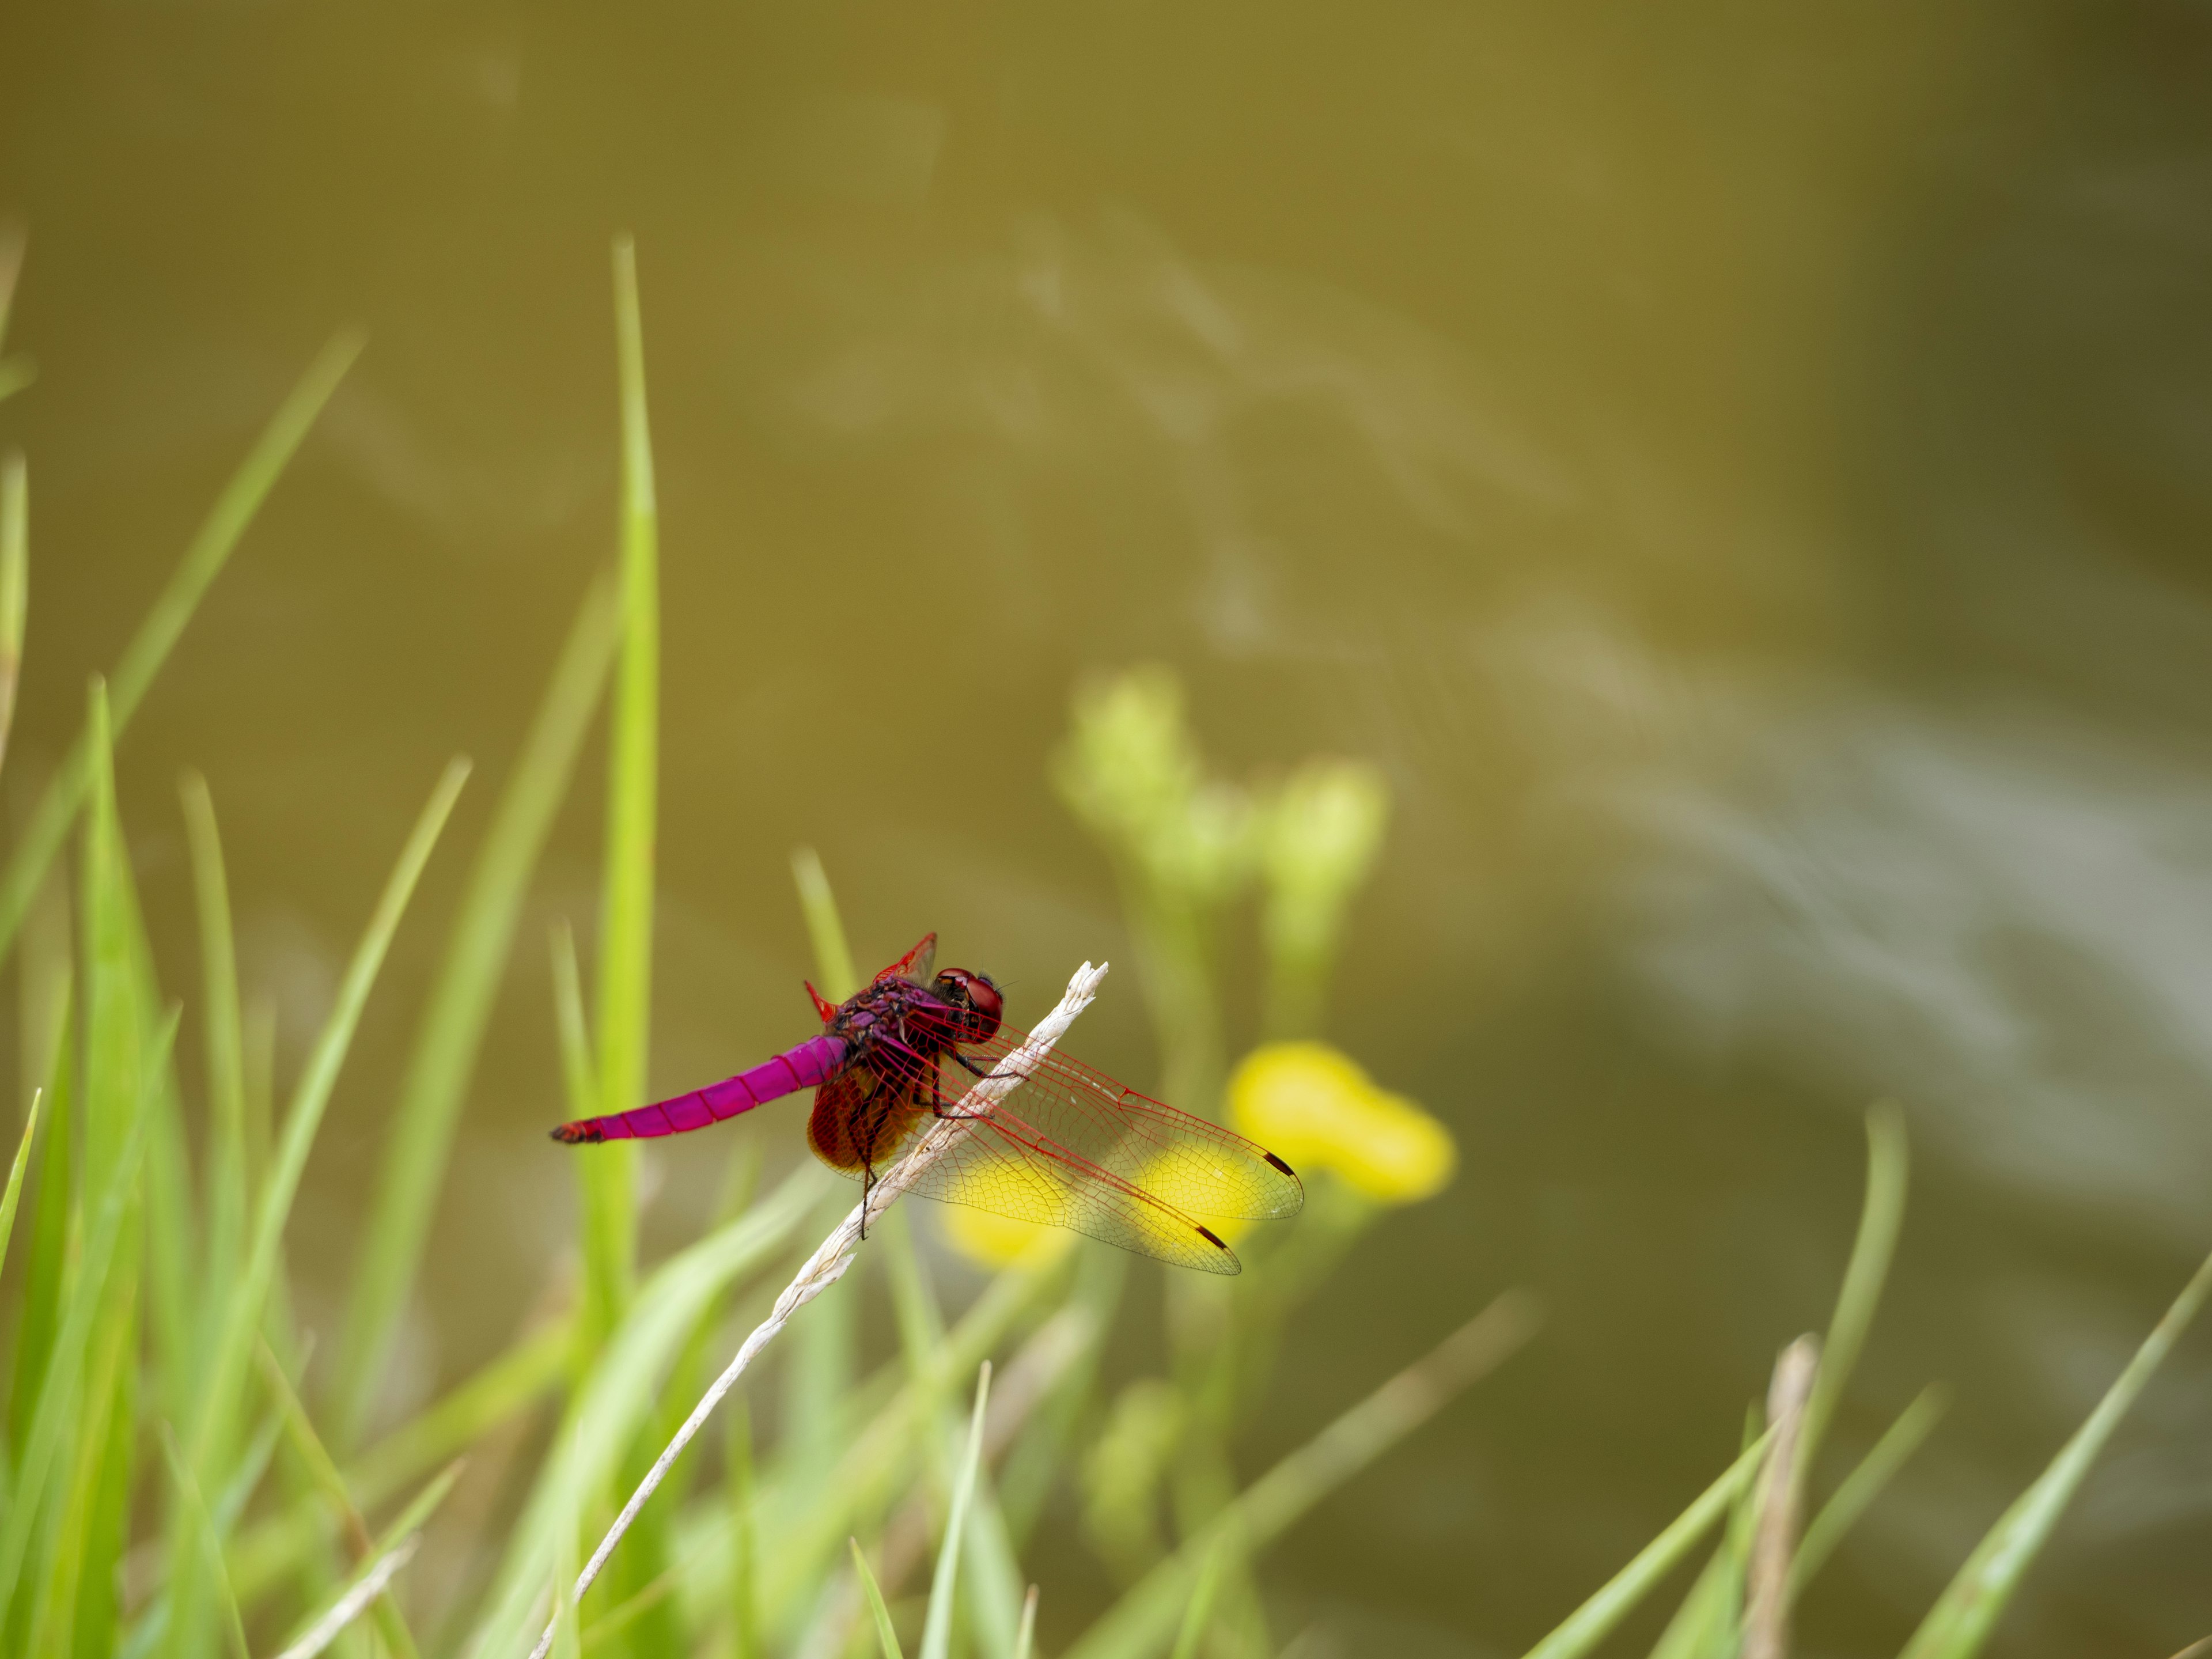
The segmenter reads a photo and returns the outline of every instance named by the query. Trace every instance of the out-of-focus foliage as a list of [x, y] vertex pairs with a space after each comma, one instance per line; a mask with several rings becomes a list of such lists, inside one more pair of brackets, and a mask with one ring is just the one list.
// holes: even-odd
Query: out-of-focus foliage
[[[629, 1159], [580, 1158], [580, 1239], [493, 1359], [404, 1420], [388, 1421], [395, 1320], [414, 1288], [475, 1051], [550, 818], [611, 680], [604, 911], [593, 982], [556, 929], [550, 1031], [578, 1113], [630, 1103], [649, 1041], [658, 625], [656, 525], [635, 266], [617, 254], [623, 489], [618, 565], [588, 595], [470, 872], [412, 1057], [332, 1364], [302, 1331], [285, 1243], [316, 1134], [467, 769], [449, 767], [396, 858], [283, 1111], [275, 1103], [272, 1017], [240, 981], [215, 799], [197, 778], [183, 792], [200, 948], [190, 1004], [205, 1079], [189, 1085], [173, 1063], [183, 1008], [160, 983], [118, 803], [115, 739], [357, 348], [343, 338], [319, 360], [257, 444], [132, 641], [0, 872], [0, 943], [24, 983], [25, 1113], [0, 1198], [9, 1334], [0, 1365], [0, 1652], [194, 1659], [301, 1646], [357, 1658], [520, 1654], [549, 1616], [562, 1655], [1030, 1656], [1040, 1602], [1023, 1557], [1050, 1516], [1075, 1521], [1123, 1592], [1088, 1627], [1049, 1632], [1068, 1659], [1216, 1659], [1274, 1652], [1265, 1554], [1298, 1519], [1511, 1353], [1535, 1328], [1534, 1303], [1509, 1292], [1255, 1476], [1241, 1442], [1279, 1361], [1290, 1316], [1395, 1210], [1444, 1190], [1457, 1159], [1450, 1132], [1324, 1040], [1328, 982], [1390, 816], [1382, 775], [1358, 762], [1315, 759], [1269, 785], [1209, 776], [1172, 674], [1146, 668], [1083, 688], [1051, 778], [1115, 868], [1155, 1027], [1164, 1097], [1231, 1122], [1302, 1168], [1310, 1202], [1295, 1225], [1243, 1230], [1242, 1279], [1168, 1274], [1158, 1372], [1101, 1382], [1133, 1274], [1159, 1270], [1072, 1235], [957, 1209], [936, 1212], [963, 1296], [902, 1206], [781, 1345], [781, 1395], [732, 1409], [721, 1456], [680, 1464], [580, 1607], [557, 1595], [744, 1326], [850, 1199], [811, 1164], [760, 1193], [755, 1142], [733, 1134], [716, 1222], [700, 1239], [642, 1265]], [[1902, 1120], [1876, 1113], [1866, 1212], [1790, 1465], [1763, 1472], [1762, 1437], [1535, 1651], [1548, 1659], [1588, 1653], [1718, 1527], [1723, 1538], [1660, 1645], [1668, 1659], [1735, 1655], [1761, 1594], [1761, 1560], [1800, 1589], [1935, 1423], [1939, 1396], [1917, 1401], [1816, 1510], [1796, 1553], [1763, 1551], [1781, 1493], [1817, 1485], [1821, 1435], [1870, 1328], [1903, 1216]], [[1978, 1650], [2099, 1450], [2212, 1287], [2209, 1262], [2051, 1468], [1994, 1528], [1913, 1639], [1910, 1659], [1966, 1659]], [[23, 641], [28, 468], [0, 464], [0, 740]], [[1232, 1068], [1219, 944], [1250, 896], [1267, 965], [1264, 1042]], [[854, 975], [826, 871], [805, 850], [793, 862], [823, 988], [842, 996]], [[887, 1304], [896, 1349], [872, 1352], [862, 1299]], [[0, 325], [21, 246], [0, 233]]]

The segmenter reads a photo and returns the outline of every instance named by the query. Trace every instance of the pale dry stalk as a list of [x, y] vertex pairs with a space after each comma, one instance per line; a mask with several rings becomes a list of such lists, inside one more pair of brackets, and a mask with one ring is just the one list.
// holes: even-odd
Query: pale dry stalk
[[1784, 1659], [1787, 1650], [1790, 1567], [1797, 1534], [1802, 1473], [1798, 1468], [1797, 1448], [1807, 1408], [1818, 1370], [1819, 1340], [1808, 1334], [1785, 1347], [1774, 1367], [1767, 1402], [1767, 1419], [1771, 1439], [1759, 1480], [1741, 1659]]
[[416, 1553], [422, 1535], [418, 1532], [410, 1535], [376, 1562], [368, 1573], [295, 1643], [278, 1656], [278, 1659], [313, 1659], [331, 1645], [341, 1632], [382, 1595], [392, 1580]]
[[[1024, 1043], [969, 1089], [948, 1115], [935, 1122], [908, 1155], [877, 1182], [862, 1206], [857, 1206], [826, 1237], [778, 1298], [769, 1316], [748, 1336], [726, 1369], [718, 1376], [639, 1485], [582, 1570], [572, 1591], [571, 1602], [580, 1601], [638, 1514], [701, 1426], [754, 1359], [799, 1308], [837, 1281], [850, 1265], [864, 1230], [973, 1126], [965, 1120], [987, 1114], [1025, 1079], [1094, 998], [1109, 967], [1085, 963], [1076, 971], [1059, 1004], [1033, 1029]], [[546, 1659], [558, 1625], [558, 1607], [532, 1651], [531, 1659]]]

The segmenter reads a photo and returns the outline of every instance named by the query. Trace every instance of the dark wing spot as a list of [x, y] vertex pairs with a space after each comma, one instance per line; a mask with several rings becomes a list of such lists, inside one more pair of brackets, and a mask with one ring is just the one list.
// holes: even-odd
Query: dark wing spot
[[570, 1145], [603, 1142], [604, 1133], [596, 1122], [586, 1121], [563, 1124], [550, 1131], [550, 1138], [559, 1143]]
[[1222, 1239], [1201, 1224], [1196, 1230], [1200, 1235], [1217, 1248], [1225, 1251], [1228, 1248]]
[[1295, 1171], [1280, 1158], [1271, 1152], [1262, 1152], [1267, 1162], [1285, 1176], [1296, 1179]]

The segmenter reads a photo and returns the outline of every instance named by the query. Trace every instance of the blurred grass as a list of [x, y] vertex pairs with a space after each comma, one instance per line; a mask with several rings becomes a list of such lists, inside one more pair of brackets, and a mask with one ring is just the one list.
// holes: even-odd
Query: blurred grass
[[340, 1445], [356, 1445], [362, 1437], [405, 1300], [416, 1281], [459, 1116], [539, 854], [570, 780], [590, 721], [600, 700], [622, 615], [612, 582], [600, 580], [588, 590], [472, 868], [427, 1006], [395, 1113], [374, 1207], [362, 1238], [335, 1370], [333, 1407]]
[[[222, 569], [365, 342], [361, 335], [349, 331], [337, 336], [317, 357], [270, 422], [222, 492], [170, 579], [124, 650], [112, 677], [112, 723], [118, 735], [125, 728], [206, 591]], [[0, 871], [0, 957], [8, 951], [68, 832], [86, 788], [88, 737], [73, 746], [17, 836], [10, 856]]]
[[[1237, 1121], [1291, 1123], [1292, 1108], [1389, 1112], [1433, 1142], [1420, 1180], [1391, 1179], [1358, 1136], [1315, 1134], [1310, 1207], [1297, 1226], [1240, 1239], [1255, 1270], [1232, 1284], [1170, 1277], [1158, 1368], [1101, 1386], [1107, 1342], [1149, 1298], [1126, 1294], [1141, 1265], [1097, 1247], [953, 1261], [981, 1243], [896, 1208], [848, 1277], [799, 1319], [774, 1399], [732, 1410], [720, 1457], [679, 1466], [584, 1607], [556, 1601], [621, 1491], [684, 1415], [734, 1321], [745, 1323], [851, 1194], [809, 1163], [760, 1192], [757, 1130], [745, 1124], [682, 1144], [684, 1157], [730, 1148], [714, 1224], [697, 1241], [640, 1271], [632, 1149], [569, 1153], [579, 1188], [578, 1246], [488, 1361], [386, 1427], [393, 1335], [426, 1275], [427, 1243], [483, 1034], [545, 842], [610, 684], [604, 866], [590, 994], [567, 926], [554, 929], [552, 1032], [573, 1115], [634, 1106], [648, 1086], [658, 714], [658, 528], [634, 249], [614, 248], [622, 483], [616, 568], [587, 590], [469, 871], [410, 1046], [331, 1352], [313, 1356], [284, 1251], [317, 1139], [392, 945], [467, 773], [449, 766], [398, 854], [282, 1115], [274, 1104], [273, 1014], [242, 992], [216, 806], [197, 775], [180, 789], [197, 922], [201, 1078], [189, 1089], [172, 1063], [182, 1011], [161, 988], [117, 803], [114, 740], [359, 345], [334, 342], [270, 423], [148, 615], [0, 871], [0, 957], [20, 946], [26, 1110], [0, 1203], [0, 1259], [15, 1315], [0, 1370], [0, 1652], [204, 1657], [327, 1637], [343, 1659], [518, 1654], [550, 1613], [560, 1653], [847, 1659], [918, 1632], [921, 1659], [1030, 1659], [1041, 1638], [1022, 1557], [1042, 1527], [1076, 1516], [1120, 1591], [1094, 1621], [1053, 1634], [1065, 1659], [1231, 1659], [1279, 1650], [1267, 1552], [1305, 1516], [1531, 1339], [1535, 1305], [1513, 1291], [1247, 1480], [1243, 1438], [1301, 1301], [1357, 1261], [1364, 1233], [1450, 1178], [1449, 1137], [1321, 1038], [1331, 976], [1390, 820], [1384, 779], [1363, 763], [1320, 757], [1261, 785], [1210, 777], [1174, 678], [1155, 668], [1085, 686], [1050, 777], [1118, 872], [1169, 1092], [1203, 1112], [1224, 1110], [1232, 1035], [1222, 939], [1240, 913], [1256, 922], [1267, 978], [1255, 1030], [1280, 1040], [1237, 1072]], [[1788, 1558], [1790, 1595], [1802, 1595], [1941, 1418], [1942, 1391], [1924, 1391], [1830, 1487], [1823, 1453], [1875, 1325], [1903, 1223], [1909, 1163], [1902, 1112], [1869, 1114], [1867, 1198], [1799, 1436], [1793, 1476], [1826, 1494]], [[1720, 1532], [1659, 1638], [1660, 1659], [1717, 1659], [1739, 1651], [1764, 1446], [1754, 1424], [1735, 1462], [1532, 1652], [1544, 1659], [1589, 1654]], [[1991, 1528], [1922, 1624], [1905, 1659], [1967, 1659], [1986, 1643], [2094, 1460], [2212, 1290], [2209, 1261], [2051, 1465]], [[27, 465], [0, 461], [0, 761], [25, 626]], [[791, 866], [819, 988], [842, 999], [859, 981], [826, 869], [803, 848]], [[888, 1354], [862, 1311], [874, 1305], [896, 1334]], [[54, 871], [76, 826], [73, 881]]]

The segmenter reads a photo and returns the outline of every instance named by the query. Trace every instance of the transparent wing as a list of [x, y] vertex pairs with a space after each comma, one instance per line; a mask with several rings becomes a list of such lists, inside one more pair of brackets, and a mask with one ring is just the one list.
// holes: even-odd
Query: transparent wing
[[[911, 1188], [918, 1194], [1040, 1224], [1063, 1226], [1158, 1259], [1206, 1271], [1235, 1273], [1240, 1264], [1206, 1220], [1279, 1218], [1294, 1214], [1303, 1206], [1303, 1188], [1286, 1164], [1238, 1134], [1131, 1091], [1081, 1063], [1051, 1054], [985, 1115], [974, 1120]], [[932, 1105], [909, 1125], [908, 1138], [931, 1127], [936, 1111], [955, 1112], [976, 1077], [948, 1054], [934, 1066], [909, 1053], [878, 1051], [877, 1066], [909, 1076], [916, 1096]], [[961, 1051], [977, 1068], [991, 1073], [1021, 1045], [1025, 1034], [1004, 1028], [991, 1040]]]

